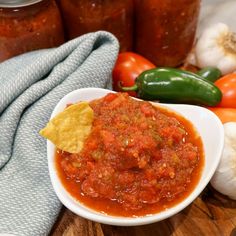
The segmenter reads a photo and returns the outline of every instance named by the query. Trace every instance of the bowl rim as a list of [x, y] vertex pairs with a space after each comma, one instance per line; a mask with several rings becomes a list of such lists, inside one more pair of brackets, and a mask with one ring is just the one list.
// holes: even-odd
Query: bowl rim
[[[158, 103], [158, 105], [166, 107], [173, 108], [173, 105], [176, 107], [193, 107], [197, 109], [201, 110], [209, 114], [216, 123], [219, 128], [219, 143], [217, 147], [217, 154], [214, 159], [215, 160], [212, 164], [210, 171], [209, 170], [206, 176], [200, 186], [201, 178], [196, 186], [190, 194], [183, 200], [172, 207], [167, 209], [163, 211], [152, 214], [143, 216], [133, 217], [115, 216], [101, 213], [94, 210], [88, 207], [82, 203], [72, 197], [62, 184], [57, 173], [54, 161], [55, 157], [55, 146], [47, 139], [47, 153], [49, 173], [52, 185], [55, 192], [60, 201], [70, 210], [76, 214], [93, 221], [105, 224], [121, 226], [132, 226], [143, 225], [152, 223], [160, 221], [170, 217], [180, 212], [189, 205], [197, 198], [207, 185], [212, 177], [220, 161], [222, 150], [223, 152], [224, 138], [224, 132], [223, 125], [219, 119], [214, 113], [207, 109], [199, 106], [192, 105], [178, 104], [170, 104]], [[98, 92], [105, 93], [101, 96], [97, 96], [97, 98], [104, 96], [107, 93], [116, 93], [110, 90], [97, 88], [84, 88], [82, 89], [78, 89], [71, 92], [64, 96], [57, 104], [53, 110], [50, 119], [60, 112], [60, 108], [63, 104], [65, 108], [65, 104], [69, 102], [65, 102], [68, 98], [72, 97], [78, 93], [85, 92], [91, 92], [95, 93]], [[202, 172], [203, 173], [205, 167], [204, 165]], [[174, 111], [177, 113], [179, 111]]]

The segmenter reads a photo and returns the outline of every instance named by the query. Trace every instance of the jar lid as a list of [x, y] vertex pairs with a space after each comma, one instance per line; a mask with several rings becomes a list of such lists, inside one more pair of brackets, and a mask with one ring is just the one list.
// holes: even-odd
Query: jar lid
[[44, 0], [0, 0], [0, 7], [7, 8], [23, 7], [28, 6], [42, 1]]

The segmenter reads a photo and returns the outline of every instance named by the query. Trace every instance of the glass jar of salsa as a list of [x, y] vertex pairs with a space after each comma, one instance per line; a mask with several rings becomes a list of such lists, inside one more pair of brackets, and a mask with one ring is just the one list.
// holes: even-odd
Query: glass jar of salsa
[[0, 3], [0, 62], [17, 55], [21, 54], [25, 52], [34, 50], [38, 49], [47, 48], [58, 46], [64, 42], [64, 35], [60, 13], [54, 0], [2, 0]]
[[157, 66], [178, 66], [183, 62], [191, 48], [194, 40], [198, 18], [200, 7], [200, 0], [135, 0], [136, 25], [135, 34], [135, 51], [152, 61]]
[[65, 27], [66, 32], [68, 39], [72, 39], [83, 34], [100, 30], [105, 30], [110, 32], [114, 34], [118, 39], [120, 43], [120, 51], [125, 51], [132, 50], [133, 26], [133, 0], [117, 0], [113, 1], [109, 0], [58, 0], [59, 5], [64, 19]]

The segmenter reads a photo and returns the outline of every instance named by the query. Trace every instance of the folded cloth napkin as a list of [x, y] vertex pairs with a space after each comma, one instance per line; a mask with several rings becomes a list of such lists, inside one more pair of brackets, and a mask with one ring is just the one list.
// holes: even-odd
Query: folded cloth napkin
[[39, 135], [39, 131], [48, 121], [51, 113], [54, 107], [63, 96], [72, 91], [79, 88], [90, 87], [98, 87], [103, 88], [107, 87], [111, 78], [111, 72], [118, 53], [118, 43], [115, 37], [109, 33], [100, 31], [82, 36], [66, 43], [58, 48], [41, 50], [25, 54], [14, 58], [0, 64], [0, 233], [5, 233], [25, 236], [44, 235], [48, 234], [60, 210], [61, 205], [52, 188], [49, 177], [47, 165], [46, 144], [46, 140]]

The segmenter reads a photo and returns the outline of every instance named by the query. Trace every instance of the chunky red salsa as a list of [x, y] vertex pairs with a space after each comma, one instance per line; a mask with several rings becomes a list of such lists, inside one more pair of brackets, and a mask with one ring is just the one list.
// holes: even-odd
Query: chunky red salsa
[[148, 102], [135, 100], [124, 93], [110, 93], [103, 98], [91, 101], [90, 105], [94, 111], [94, 120], [92, 130], [84, 145], [83, 150], [77, 154], [71, 154], [58, 150], [56, 156], [56, 164], [61, 181], [71, 195], [90, 208], [113, 215], [128, 216], [139, 216], [154, 213], [171, 207], [181, 201], [189, 195], [198, 182], [204, 162], [203, 147], [200, 137], [196, 133], [191, 123], [174, 112], [155, 106]]
[[119, 41], [120, 45], [120, 51], [132, 51], [133, 31], [133, 0], [114, 0], [116, 1], [106, 0], [101, 1], [93, 0], [58, 0], [59, 5], [61, 9], [62, 15], [64, 19], [65, 28], [68, 38], [72, 39], [83, 34], [100, 30], [105, 30], [112, 33], [116, 36]]

